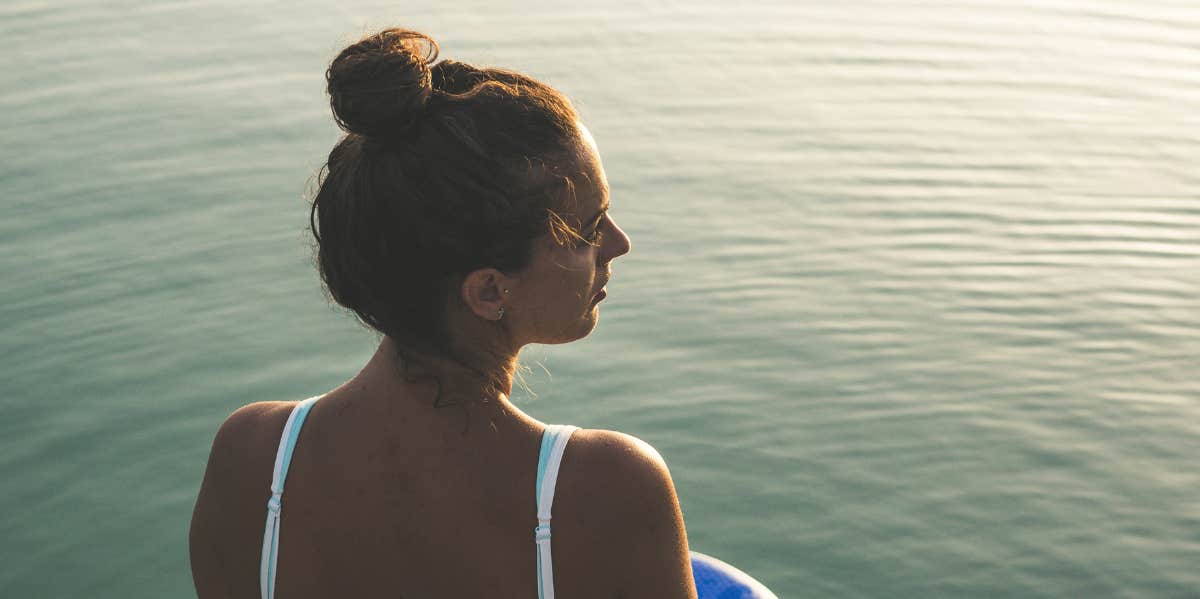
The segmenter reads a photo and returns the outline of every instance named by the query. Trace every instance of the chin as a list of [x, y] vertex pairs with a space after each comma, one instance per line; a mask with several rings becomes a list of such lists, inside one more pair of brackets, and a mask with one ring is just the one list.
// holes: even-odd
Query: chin
[[564, 330], [548, 339], [538, 342], [545, 344], [562, 344], [567, 343], [581, 339], [589, 335], [595, 328], [598, 322], [599, 311], [597, 305], [593, 305], [583, 315], [572, 330]]

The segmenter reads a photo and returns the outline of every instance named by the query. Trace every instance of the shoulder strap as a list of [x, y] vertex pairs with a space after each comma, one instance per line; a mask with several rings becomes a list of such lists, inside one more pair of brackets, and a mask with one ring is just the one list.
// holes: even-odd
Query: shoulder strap
[[275, 460], [271, 488], [271, 495], [267, 505], [268, 510], [260, 566], [260, 590], [262, 599], [273, 599], [280, 524], [281, 498], [287, 473], [298, 436], [309, 411], [319, 396], [300, 401], [293, 409], [285, 425]]
[[536, 481], [537, 513], [538, 525], [535, 529], [535, 539], [537, 551], [538, 590], [540, 599], [554, 599], [553, 572], [551, 553], [551, 510], [558, 473], [563, 453], [571, 435], [578, 427], [567, 425], [548, 425], [543, 433], [539, 458]]

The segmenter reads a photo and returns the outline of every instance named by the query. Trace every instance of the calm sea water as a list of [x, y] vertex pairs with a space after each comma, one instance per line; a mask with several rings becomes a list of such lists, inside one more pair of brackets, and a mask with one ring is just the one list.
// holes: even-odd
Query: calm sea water
[[848, 2], [531, 2], [383, 3], [8, 0], [0, 6], [0, 585], [2, 597], [180, 597], [192, 594], [185, 534], [212, 435], [226, 414], [248, 401], [307, 398], [352, 376], [373, 351], [376, 339], [323, 298], [306, 244], [306, 184], [337, 136], [323, 96], [322, 70], [339, 48], [362, 32], [397, 23], [434, 34], [447, 57], [525, 70], [572, 95], [599, 143], [614, 192], [614, 215], [633, 238], [634, 252], [618, 261], [597, 332], [570, 346], [528, 348], [520, 406], [541, 420], [628, 431], [654, 444], [671, 464], [694, 548], [738, 564], [784, 597], [1200, 597], [1200, 4], [1143, 0]]

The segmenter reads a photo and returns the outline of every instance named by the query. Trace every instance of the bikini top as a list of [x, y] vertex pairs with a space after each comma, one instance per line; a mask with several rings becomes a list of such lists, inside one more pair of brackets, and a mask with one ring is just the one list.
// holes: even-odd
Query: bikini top
[[[541, 441], [536, 480], [537, 514], [538, 525], [534, 529], [538, 583], [538, 595], [540, 599], [554, 599], [553, 570], [551, 556], [551, 509], [561, 458], [571, 435], [578, 427], [567, 425], [547, 425]], [[284, 427], [274, 466], [260, 565], [260, 589], [262, 599], [274, 599], [276, 569], [280, 526], [280, 516], [285, 480], [297, 439], [308, 412], [320, 396], [300, 401], [293, 409]]]

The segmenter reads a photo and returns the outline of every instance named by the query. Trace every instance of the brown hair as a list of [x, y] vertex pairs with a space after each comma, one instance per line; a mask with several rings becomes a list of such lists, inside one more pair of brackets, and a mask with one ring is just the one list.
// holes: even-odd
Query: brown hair
[[534, 241], [550, 232], [561, 244], [563, 220], [556, 215], [572, 186], [566, 172], [579, 137], [576, 112], [567, 98], [554, 89], [521, 73], [445, 60], [434, 64], [439, 46], [426, 34], [402, 29], [388, 29], [366, 37], [340, 51], [325, 74], [334, 117], [346, 135], [335, 145], [320, 172], [310, 217], [320, 275], [332, 299], [352, 312], [366, 325], [390, 337], [404, 351], [457, 359], [452, 352], [446, 327], [446, 302], [466, 274], [478, 268], [493, 267], [504, 272], [520, 271], [532, 260]]

